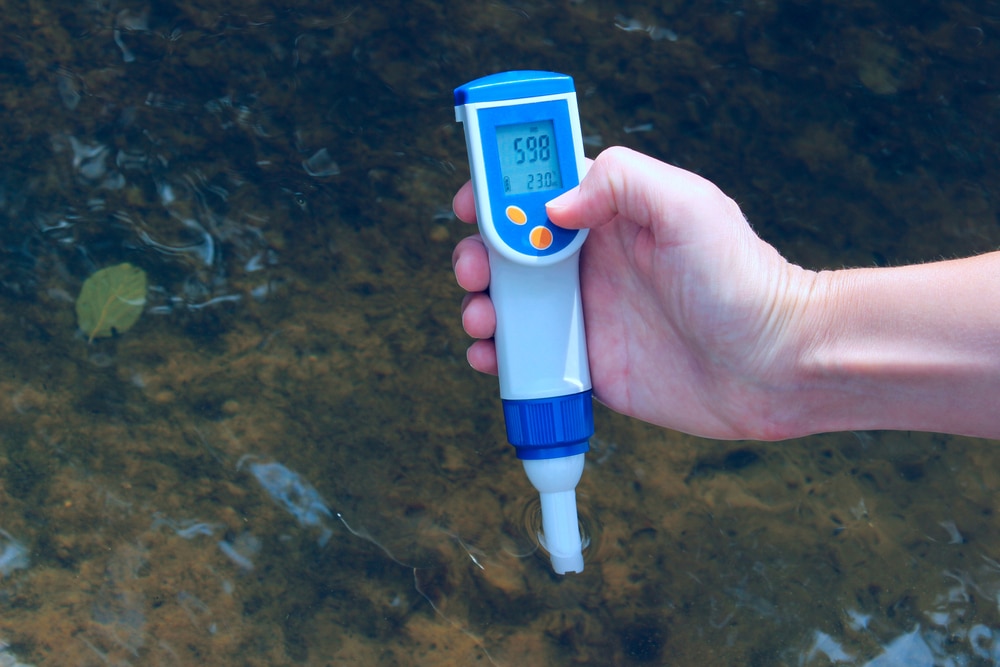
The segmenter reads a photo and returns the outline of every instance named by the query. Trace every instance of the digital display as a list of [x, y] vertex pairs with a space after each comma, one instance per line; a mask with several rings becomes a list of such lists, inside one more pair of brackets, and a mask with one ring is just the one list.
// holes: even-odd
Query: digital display
[[541, 120], [532, 122], [497, 126], [496, 131], [504, 193], [508, 196], [561, 188], [561, 172], [557, 154], [554, 125], [553, 120]]

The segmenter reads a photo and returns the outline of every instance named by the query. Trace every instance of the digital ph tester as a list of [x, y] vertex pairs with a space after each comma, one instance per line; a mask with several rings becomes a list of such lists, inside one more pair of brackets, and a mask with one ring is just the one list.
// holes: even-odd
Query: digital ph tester
[[579, 253], [588, 231], [560, 229], [548, 220], [544, 204], [579, 183], [586, 168], [573, 78], [562, 74], [534, 71], [512, 71], [479, 78], [454, 90], [456, 118], [464, 126], [479, 228], [488, 251], [491, 276], [489, 288], [497, 319], [495, 338], [501, 397], [508, 438], [541, 500], [543, 546], [548, 550], [554, 570], [560, 574], [583, 571], [582, 545], [575, 495], [594, 428], [590, 376], [579, 283]]

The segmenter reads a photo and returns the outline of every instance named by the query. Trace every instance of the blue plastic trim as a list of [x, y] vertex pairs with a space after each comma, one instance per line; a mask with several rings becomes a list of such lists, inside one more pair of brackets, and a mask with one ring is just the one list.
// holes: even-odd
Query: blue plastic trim
[[[494, 213], [493, 225], [501, 239], [513, 250], [527, 256], [549, 256], [561, 251], [574, 241], [581, 231], [564, 229], [555, 225], [548, 220], [544, 204], [561, 193], [579, 184], [571, 124], [567, 103], [562, 100], [484, 109], [479, 111], [480, 128], [485, 169], [491, 182], [501, 182], [500, 156], [496, 136], [496, 128], [501, 125], [552, 119], [556, 142], [553, 148], [557, 153], [562, 183], [562, 188], [507, 196], [501, 188], [490, 188], [490, 204]], [[544, 225], [553, 235], [553, 243], [547, 249], [539, 250], [530, 245], [528, 234], [533, 226]], [[508, 204], [517, 204], [528, 214], [529, 225], [516, 225], [506, 219], [504, 212]]]
[[515, 447], [518, 458], [530, 460], [558, 458], [571, 456], [589, 451], [589, 438], [594, 434], [592, 391], [588, 390], [575, 394], [551, 398], [520, 400], [502, 400], [508, 440]]
[[573, 80], [570, 76], [553, 72], [521, 70], [504, 72], [483, 77], [462, 85], [454, 90], [455, 107], [470, 103], [477, 103], [520, 99], [554, 94], [571, 93], [575, 91]]

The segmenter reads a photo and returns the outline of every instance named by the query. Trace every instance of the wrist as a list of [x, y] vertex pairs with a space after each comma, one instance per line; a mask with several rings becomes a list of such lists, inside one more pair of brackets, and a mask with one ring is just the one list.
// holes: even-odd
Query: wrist
[[823, 357], [832, 319], [830, 305], [843, 296], [833, 272], [815, 272], [788, 263], [782, 281], [783, 287], [771, 299], [769, 323], [759, 336], [763, 340], [770, 339], [769, 353], [756, 366], [756, 370], [747, 381], [749, 385], [736, 391], [745, 398], [739, 429], [747, 439], [770, 441], [782, 440], [827, 430], [818, 425], [818, 417], [829, 415], [821, 408], [828, 398], [823, 392], [828, 389], [827, 371], [818, 360]]
[[773, 439], [786, 439], [818, 433], [864, 428], [851, 422], [859, 417], [858, 408], [866, 401], [858, 353], [865, 349], [865, 343], [869, 306], [863, 297], [864, 287], [859, 275], [851, 270], [810, 272], [808, 284], [799, 298], [799, 305], [793, 318], [781, 352], [781, 362], [775, 365], [779, 370], [770, 387], [770, 416]]
[[991, 420], [993, 397], [1000, 389], [1000, 310], [991, 306], [1000, 301], [996, 256], [884, 269], [851, 269], [816, 273], [782, 351], [782, 374], [770, 387], [772, 434], [785, 439], [820, 432], [879, 429], [935, 431], [970, 435], [996, 435]]

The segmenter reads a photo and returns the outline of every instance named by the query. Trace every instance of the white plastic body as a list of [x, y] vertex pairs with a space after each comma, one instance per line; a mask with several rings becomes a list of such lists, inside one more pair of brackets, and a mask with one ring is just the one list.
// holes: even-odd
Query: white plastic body
[[575, 489], [582, 475], [585, 455], [579, 454], [574, 456], [550, 459], [526, 460], [522, 462], [528, 478], [539, 492], [541, 502], [542, 534], [538, 537], [549, 554], [554, 571], [559, 574], [570, 572], [582, 572], [584, 567], [582, 552], [583, 547], [576, 505]]
[[544, 266], [528, 266], [510, 259], [488, 245], [491, 275], [490, 294], [496, 313], [497, 326], [495, 340], [499, 370], [500, 396], [505, 399], [537, 399], [578, 393], [591, 388], [579, 279], [579, 250], [555, 264]]

